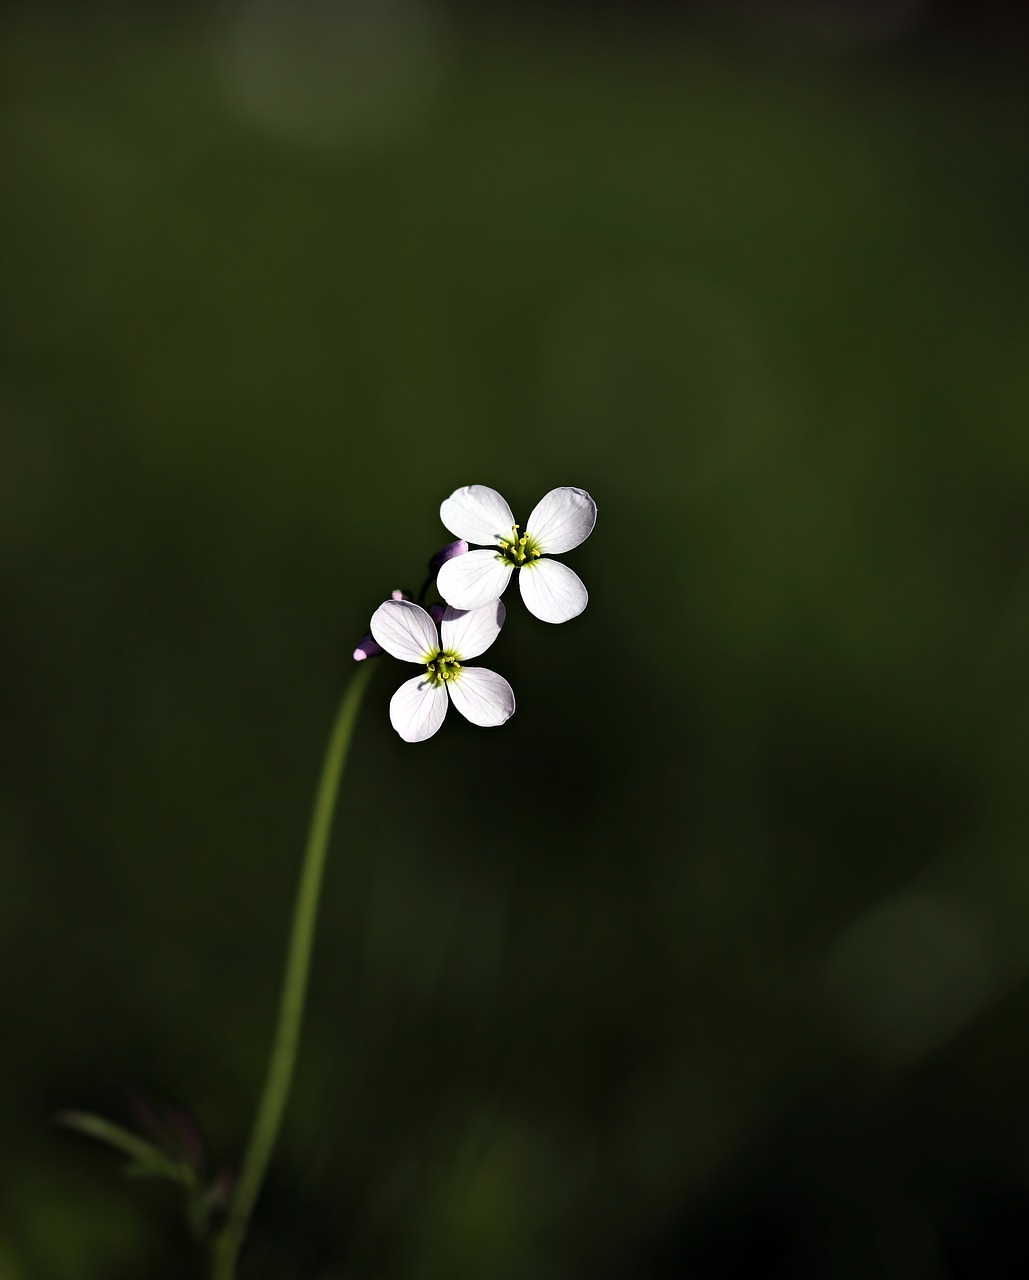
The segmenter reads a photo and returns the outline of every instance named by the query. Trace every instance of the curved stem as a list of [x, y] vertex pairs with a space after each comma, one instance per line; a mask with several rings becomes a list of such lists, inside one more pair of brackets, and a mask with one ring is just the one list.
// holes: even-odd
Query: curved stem
[[264, 1086], [242, 1167], [223, 1229], [214, 1243], [213, 1280], [234, 1280], [237, 1258], [280, 1128], [292, 1078], [302, 1023], [320, 892], [337, 794], [362, 696], [368, 682], [371, 662], [364, 662], [355, 673], [342, 700], [328, 744], [316, 795], [296, 900], [277, 1023]]

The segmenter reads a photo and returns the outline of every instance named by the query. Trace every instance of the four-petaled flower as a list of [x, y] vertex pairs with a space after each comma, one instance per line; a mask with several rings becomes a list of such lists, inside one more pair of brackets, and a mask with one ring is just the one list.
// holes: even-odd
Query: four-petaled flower
[[498, 598], [483, 607], [467, 611], [446, 607], [438, 628], [429, 613], [415, 603], [392, 599], [381, 604], [371, 618], [370, 629], [378, 646], [396, 658], [425, 666], [424, 672], [401, 685], [390, 701], [390, 720], [400, 737], [409, 742], [423, 741], [433, 735], [444, 721], [449, 700], [471, 723], [485, 727], [501, 725], [515, 712], [515, 698], [509, 682], [489, 669], [465, 667], [464, 662], [483, 653], [497, 637], [505, 617], [505, 607]]
[[575, 487], [554, 488], [534, 507], [522, 534], [508, 503], [496, 490], [480, 484], [457, 489], [440, 507], [441, 522], [457, 537], [491, 549], [470, 551], [446, 562], [440, 569], [436, 585], [443, 598], [456, 609], [475, 610], [500, 597], [517, 569], [522, 598], [529, 611], [544, 622], [561, 623], [579, 615], [587, 605], [588, 593], [578, 576], [563, 564], [548, 557], [576, 548], [590, 535], [596, 521], [596, 504], [587, 492]]

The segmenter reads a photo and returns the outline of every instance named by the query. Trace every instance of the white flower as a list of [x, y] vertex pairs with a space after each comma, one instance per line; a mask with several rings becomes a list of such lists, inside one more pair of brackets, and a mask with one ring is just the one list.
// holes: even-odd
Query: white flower
[[492, 549], [471, 551], [442, 564], [436, 586], [447, 603], [458, 609], [476, 609], [499, 597], [509, 584], [512, 574], [518, 569], [521, 595], [529, 611], [544, 622], [561, 623], [579, 615], [587, 605], [588, 593], [578, 576], [563, 564], [547, 557], [576, 548], [590, 535], [596, 521], [596, 504], [586, 491], [573, 487], [554, 488], [532, 510], [522, 535], [506, 500], [495, 489], [473, 484], [456, 490], [440, 507], [442, 523], [459, 538]]
[[503, 724], [515, 711], [515, 698], [509, 682], [490, 670], [463, 666], [466, 660], [482, 654], [497, 637], [507, 613], [498, 599], [479, 609], [463, 611], [448, 607], [443, 613], [439, 630], [427, 611], [410, 601], [388, 600], [375, 611], [370, 622], [371, 634], [384, 651], [401, 660], [424, 665], [426, 671], [401, 685], [390, 701], [390, 722], [403, 739], [412, 743], [432, 737], [444, 720], [449, 700], [472, 724], [487, 727]]

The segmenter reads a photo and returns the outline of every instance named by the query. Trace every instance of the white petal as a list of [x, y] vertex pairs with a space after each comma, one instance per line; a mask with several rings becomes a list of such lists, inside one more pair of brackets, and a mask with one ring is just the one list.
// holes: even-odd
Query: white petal
[[370, 627], [372, 635], [381, 648], [394, 657], [405, 661], [429, 663], [439, 650], [439, 642], [436, 627], [428, 613], [414, 602], [392, 599], [381, 604], [371, 618]]
[[588, 598], [587, 590], [576, 574], [565, 565], [555, 560], [545, 558], [523, 565], [520, 570], [519, 581], [522, 598], [529, 611], [541, 620], [551, 623], [559, 623], [567, 621], [581, 613], [586, 606]]
[[437, 589], [445, 601], [456, 610], [475, 610], [497, 600], [508, 585], [514, 566], [491, 550], [476, 550], [444, 563], [437, 577]]
[[515, 711], [515, 697], [510, 684], [502, 677], [487, 669], [462, 667], [456, 679], [449, 681], [450, 697], [458, 711], [473, 724], [484, 727], [493, 727], [505, 723]]
[[580, 545], [591, 533], [595, 524], [597, 511], [596, 504], [586, 491], [575, 487], [561, 487], [552, 490], [542, 498], [530, 515], [525, 529], [542, 554], [559, 554]]
[[494, 489], [479, 485], [471, 485], [458, 489], [441, 504], [440, 517], [444, 526], [458, 538], [479, 545], [496, 545], [501, 539], [510, 540], [515, 518], [506, 500]]
[[467, 611], [456, 610], [448, 606], [444, 614], [440, 629], [443, 648], [454, 653], [461, 662], [479, 656], [495, 641], [505, 620], [507, 610], [499, 599], [481, 608]]
[[390, 702], [390, 717], [393, 727], [404, 740], [410, 742], [422, 741], [435, 734], [443, 722], [447, 709], [448, 702], [445, 684], [434, 685], [424, 676], [417, 676], [407, 681], [399, 687]]

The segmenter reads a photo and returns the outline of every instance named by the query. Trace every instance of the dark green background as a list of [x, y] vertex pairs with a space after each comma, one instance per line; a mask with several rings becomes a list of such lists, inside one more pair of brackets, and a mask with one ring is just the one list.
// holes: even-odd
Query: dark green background
[[238, 1160], [264, 1066], [293, 885], [324, 739], [370, 612], [394, 586], [415, 587], [443, 532], [437, 505], [458, 484], [494, 485], [522, 516], [553, 485], [585, 486], [600, 505], [595, 535], [568, 558], [592, 592], [582, 618], [552, 629], [513, 606], [489, 662], [515, 684], [519, 711], [504, 730], [476, 731], [453, 716], [430, 744], [406, 746], [388, 726], [387, 700], [408, 669], [380, 659], [344, 787], [297, 1087], [240, 1280], [666, 1280], [734, 1277], [998, 1277], [1029, 1266], [1029, 815], [1026, 802], [1029, 600], [1026, 121], [1018, 39], [934, 21], [931, 6], [844, 6], [832, 21], [800, 6], [494, 10], [255, 1], [196, 9], [13, 6], [2, 21], [0, 534], [3, 767], [0, 782], [0, 1279], [118, 1280], [201, 1276], [170, 1188], [124, 1181], [112, 1155], [51, 1126], [53, 1112], [75, 1104], [125, 1119], [129, 1087], [196, 1111], [219, 1168]]

